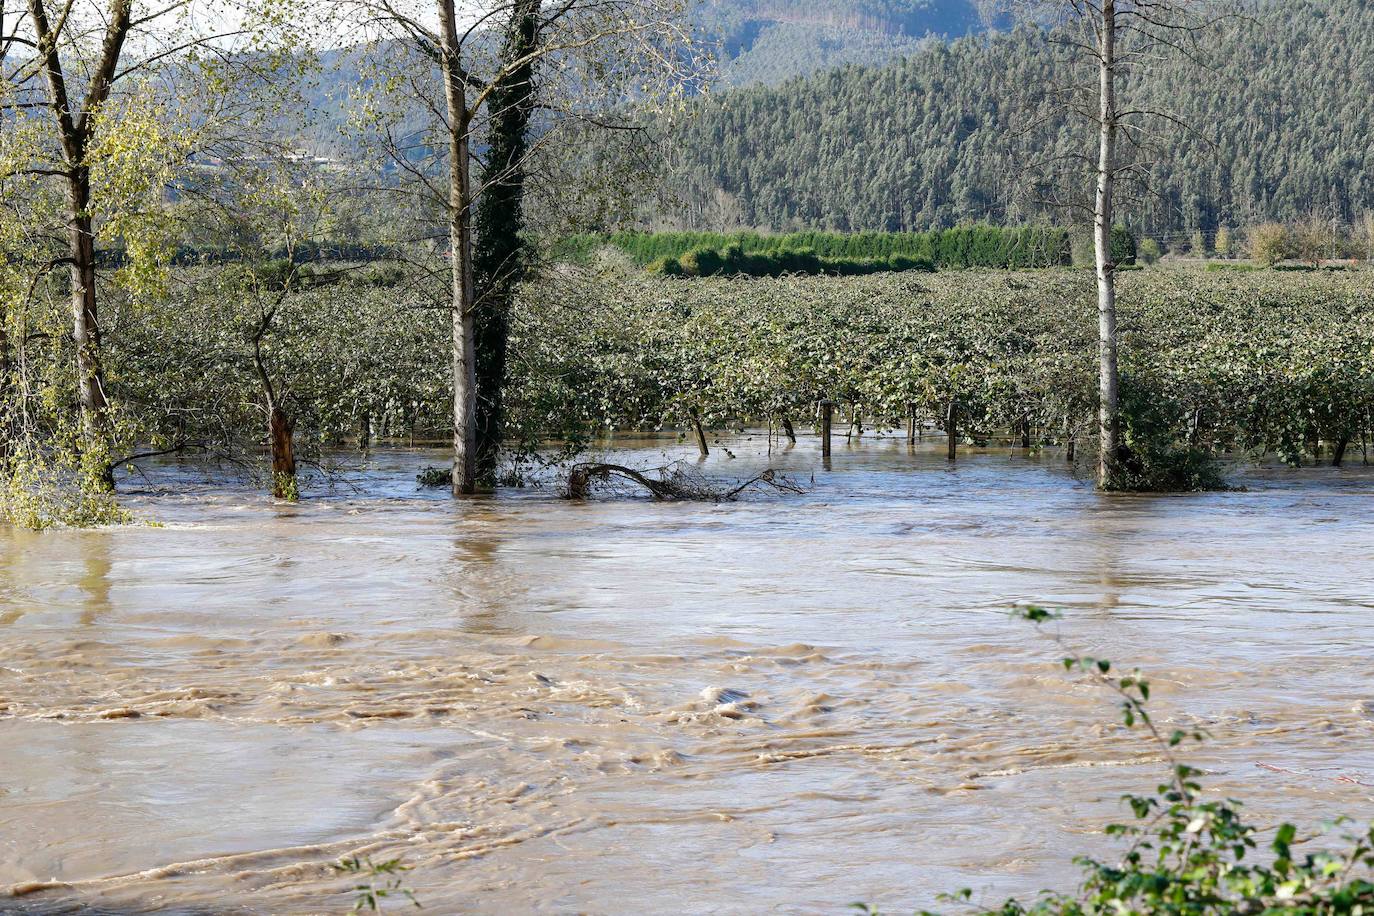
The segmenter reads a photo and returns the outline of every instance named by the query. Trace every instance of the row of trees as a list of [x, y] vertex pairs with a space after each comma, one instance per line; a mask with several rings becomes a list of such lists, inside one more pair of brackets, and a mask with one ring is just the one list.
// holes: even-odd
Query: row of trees
[[1212, 232], [1177, 233], [1163, 238], [1149, 238], [1139, 241], [1140, 253], [1144, 259], [1152, 262], [1166, 255], [1200, 258], [1214, 257], [1224, 259], [1251, 258], [1267, 267], [1287, 259], [1296, 259], [1312, 264], [1335, 260], [1374, 260], [1374, 213], [1362, 215], [1354, 224], [1347, 225], [1319, 216], [1312, 216], [1292, 225], [1273, 222], [1240, 228], [1222, 225]]
[[[842, 414], [866, 430], [905, 430], [911, 416], [953, 434], [956, 444], [993, 441], [1032, 445], [1076, 443], [1086, 461], [1098, 426], [1097, 282], [1084, 272], [1047, 271], [1024, 274], [984, 273], [893, 274], [859, 278], [713, 279], [677, 282], [638, 275], [573, 274], [527, 289], [515, 312], [519, 357], [511, 391], [514, 427], [530, 445], [551, 438], [575, 443], [608, 429], [681, 428], [727, 429], [767, 421], [782, 432], [813, 423], [821, 400], [838, 402]], [[1367, 273], [1141, 271], [1124, 275], [1121, 282], [1122, 442], [1130, 448], [1121, 484], [1133, 488], [1192, 488], [1215, 482], [1206, 459], [1229, 452], [1267, 453], [1290, 463], [1357, 461], [1374, 430], [1374, 363], [1374, 275]]]
[[[214, 251], [234, 253], [233, 287], [252, 307], [243, 329], [264, 415], [277, 494], [292, 494], [296, 467], [288, 392], [271, 372], [268, 344], [299, 292], [343, 282], [345, 267], [314, 271], [299, 255], [348, 213], [355, 225], [373, 213], [376, 198], [403, 202], [377, 223], [377, 248], [395, 254], [448, 317], [454, 493], [467, 494], [493, 479], [502, 438], [512, 298], [528, 274], [530, 238], [564, 232], [586, 213], [604, 222], [609, 203], [635, 198], [628, 176], [654, 173], [621, 167], [642, 132], [644, 108], [670, 109], [698, 85], [705, 68], [679, 0], [508, 0], [479, 4], [339, 0], [328, 26], [353, 28], [369, 39], [356, 53], [360, 78], [350, 103], [362, 161], [321, 169], [283, 140], [282, 115], [307, 73], [309, 38], [296, 25], [297, 10], [273, 4], [236, 12], [229, 32], [209, 33], [131, 0], [75, 0], [52, 20], [42, 0], [33, 0], [26, 16], [7, 30], [4, 112], [9, 122], [1, 177], [9, 206], [6, 361], [17, 367], [6, 408], [11, 450], [71, 453], [84, 481], [108, 490], [115, 468], [150, 429], [118, 394], [134, 386], [105, 371], [106, 330], [137, 324], [170, 302], [175, 252], [194, 225]], [[1122, 98], [1154, 62], [1188, 52], [1214, 4], [1205, 0], [1045, 0], [1014, 4], [1062, 44], [1061, 89], [1046, 122], [1086, 124], [1095, 138], [1085, 162], [1094, 187], [1083, 203], [1092, 220], [1098, 296], [1099, 420], [1103, 486], [1115, 486], [1128, 451], [1122, 447], [1115, 300], [1117, 266], [1125, 259], [1115, 225], [1119, 188], [1140, 173], [1157, 113]], [[1059, 230], [1005, 230], [974, 226], [907, 240], [928, 246], [934, 258], [972, 263], [983, 249], [1009, 261], [1063, 241]], [[34, 304], [62, 295], [69, 299], [72, 378], [63, 377], [60, 346], [40, 391], [32, 383], [39, 343], [58, 339], [27, 325]], [[90, 80], [84, 98], [75, 101], [66, 84], [78, 74]], [[77, 395], [70, 415], [61, 410], [67, 383]], [[817, 244], [847, 246], [855, 239], [815, 236]], [[1081, 168], [1061, 165], [1064, 187]], [[633, 138], [620, 149], [608, 151], [616, 137]], [[173, 433], [162, 452], [184, 446]], [[119, 258], [100, 257], [101, 247], [118, 249]], [[102, 301], [119, 308], [110, 323]]]
[[[278, 495], [292, 494], [296, 469], [288, 394], [273, 377], [264, 353], [298, 291], [339, 282], [341, 274], [311, 270], [300, 252], [317, 244], [343, 212], [368, 212], [367, 196], [403, 201], [379, 229], [379, 248], [410, 260], [446, 289], [434, 304], [450, 313], [455, 492], [470, 493], [495, 473], [509, 304], [528, 264], [529, 197], [541, 197], [540, 217], [554, 223], [595, 197], [597, 169], [614, 165], [587, 161], [599, 134], [639, 137], [645, 107], [663, 108], [694, 87], [705, 66], [678, 0], [516, 0], [486, 3], [341, 1], [328, 7], [224, 3], [209, 14], [134, 0], [76, 0], [58, 7], [34, 0], [17, 16], [0, 7], [0, 193], [3, 198], [4, 321], [0, 338], [0, 448], [10, 480], [33, 478], [20, 468], [61, 466], [87, 489], [108, 491], [134, 445], [162, 435], [139, 420], [145, 406], [124, 397], [137, 386], [106, 371], [107, 340], [173, 306], [172, 287], [186, 279], [172, 267], [193, 233], [234, 264], [226, 293], [253, 303], [251, 320], [231, 331], [246, 338], [260, 390]], [[303, 103], [315, 45], [311, 21], [325, 34], [346, 30], [365, 38], [355, 50], [361, 77], [347, 100], [361, 161], [322, 168], [296, 148], [284, 115]], [[37, 328], [54, 296], [69, 298], [70, 338]], [[558, 174], [572, 163], [584, 180], [575, 194]], [[174, 434], [161, 452], [184, 446]]]
[[1071, 264], [1070, 231], [1054, 226], [1001, 227], [989, 225], [972, 225], [921, 233], [866, 233], [800, 232], [787, 234], [625, 231], [608, 234], [582, 234], [562, 240], [551, 251], [552, 258], [585, 262], [592, 252], [607, 245], [627, 253], [637, 265], [646, 266], [667, 259], [676, 259], [696, 250], [721, 250], [737, 248], [744, 253], [774, 255], [791, 252], [809, 252], [818, 258], [880, 261], [902, 256], [940, 269], [991, 268], [1034, 268]]

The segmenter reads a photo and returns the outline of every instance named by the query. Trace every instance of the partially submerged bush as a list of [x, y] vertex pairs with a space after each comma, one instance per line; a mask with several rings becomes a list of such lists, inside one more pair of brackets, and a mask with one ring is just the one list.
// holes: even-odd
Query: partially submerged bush
[[130, 523], [132, 515], [121, 507], [105, 480], [105, 467], [93, 467], [94, 458], [88, 458], [84, 468], [81, 459], [70, 453], [42, 452], [27, 444], [19, 444], [9, 456], [0, 461], [0, 517], [18, 527], [36, 530], [55, 528], [90, 528]]
[[452, 487], [452, 467], [428, 466], [421, 470], [416, 479], [420, 487], [429, 488]]
[[1123, 452], [1117, 480], [1107, 483], [1106, 489], [1123, 492], [1166, 493], [1213, 491], [1229, 489], [1218, 462], [1211, 452], [1186, 441], [1186, 431], [1181, 428], [1184, 409], [1161, 395], [1159, 386], [1147, 385], [1134, 376], [1126, 375], [1122, 377], [1121, 408]]

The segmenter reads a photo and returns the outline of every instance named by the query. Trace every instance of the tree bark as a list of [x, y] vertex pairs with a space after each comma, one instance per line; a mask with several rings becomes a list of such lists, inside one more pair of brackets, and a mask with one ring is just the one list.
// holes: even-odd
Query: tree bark
[[952, 400], [948, 405], [946, 421], [947, 443], [947, 457], [949, 461], [957, 461], [957, 448], [959, 437], [957, 402]]
[[789, 416], [784, 415], [781, 419], [781, 424], [784, 434], [788, 440], [790, 445], [795, 446], [797, 442], [796, 432]]
[[699, 454], [703, 458], [709, 457], [710, 452], [705, 432], [699, 417], [694, 411], [691, 420], [699, 450]]
[[17, 433], [16, 398], [13, 375], [14, 363], [10, 345], [7, 315], [0, 313], [0, 464], [14, 454], [14, 441]]
[[442, 35], [444, 63], [443, 70], [449, 129], [449, 226], [452, 281], [452, 363], [454, 427], [453, 495], [471, 495], [477, 490], [477, 397], [475, 323], [475, 284], [472, 256], [472, 193], [470, 159], [470, 137], [471, 113], [467, 106], [467, 83], [461, 60], [461, 51], [454, 0], [437, 0]]
[[273, 480], [273, 497], [280, 499], [294, 499], [296, 495], [296, 482], [297, 466], [294, 456], [293, 433], [293, 425], [281, 406], [273, 405], [270, 410], [269, 433]]
[[65, 10], [55, 32], [43, 0], [28, 0], [28, 9], [37, 43], [35, 50], [49, 91], [49, 100], [61, 148], [67, 188], [68, 247], [73, 335], [76, 357], [78, 403], [80, 408], [85, 451], [102, 458], [93, 464], [105, 468], [101, 481], [113, 489], [113, 473], [106, 460], [110, 442], [107, 401], [101, 355], [101, 340], [97, 306], [96, 273], [89, 165], [86, 160], [94, 128], [93, 119], [110, 94], [125, 41], [132, 26], [132, 0], [111, 0], [98, 59], [89, 76], [89, 88], [79, 112], [71, 99], [59, 50], [61, 32], [69, 26]]
[[477, 473], [480, 484], [495, 485], [505, 421], [503, 390], [506, 373], [511, 308], [517, 288], [524, 279], [529, 258], [523, 231], [525, 225], [523, 207], [526, 182], [525, 160], [529, 152], [528, 130], [535, 103], [533, 54], [539, 39], [541, 0], [517, 0], [512, 5], [501, 60], [508, 69], [498, 81], [488, 104], [491, 120], [484, 189], [476, 206], [474, 264], [478, 294], [476, 317], [477, 365]]
[[97, 308], [95, 252], [92, 221], [88, 214], [90, 200], [89, 175], [84, 166], [77, 168], [69, 188], [71, 213], [68, 230], [73, 338], [76, 360], [78, 398], [87, 450], [102, 450], [108, 439], [108, 402], [106, 397], [101, 356], [101, 338]]
[[1337, 468], [1343, 467], [1350, 440], [1349, 434], [1343, 434], [1336, 444], [1332, 462], [1332, 467]]
[[1114, 215], [1114, 198], [1118, 120], [1116, 89], [1117, 0], [1103, 0], [1098, 44], [1099, 60], [1099, 150], [1095, 207], [1095, 251], [1099, 322], [1099, 433], [1100, 437], [1099, 486], [1110, 490], [1118, 485], [1120, 452], [1120, 388], [1118, 354], [1115, 271], [1111, 246]]

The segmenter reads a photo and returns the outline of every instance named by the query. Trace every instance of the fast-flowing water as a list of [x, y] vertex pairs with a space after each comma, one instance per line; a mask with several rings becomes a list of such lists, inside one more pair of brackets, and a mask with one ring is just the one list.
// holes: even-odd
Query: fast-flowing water
[[[1119, 795], [1154, 788], [1161, 769], [1153, 747], [1120, 727], [1111, 701], [1055, 665], [1064, 650], [1007, 614], [1018, 601], [1064, 608], [1059, 635], [1080, 650], [1141, 668], [1153, 678], [1159, 718], [1208, 727], [1214, 740], [1192, 755], [1217, 791], [1245, 796], [1256, 822], [1374, 816], [1374, 694], [1370, 676], [1374, 475], [1361, 468], [1243, 471], [1247, 492], [1150, 498], [1099, 496], [1054, 457], [985, 452], [948, 467], [936, 448], [911, 453], [902, 442], [866, 440], [820, 468], [813, 440], [769, 459], [759, 436], [718, 447], [705, 470], [742, 478], [771, 463], [813, 486], [804, 496], [758, 494], [732, 504], [658, 504], [632, 497], [571, 504], [537, 490], [460, 503], [415, 488], [415, 470], [439, 456], [382, 452], [345, 485], [290, 507], [163, 468], [131, 504], [162, 524], [92, 532], [0, 533], [0, 912], [316, 913], [346, 911], [356, 879], [329, 868], [344, 855], [405, 860], [404, 881], [430, 912], [750, 913], [838, 911], [857, 899], [898, 910], [932, 904], [938, 892], [972, 886], [983, 901], [1075, 884], [1074, 854], [1112, 851], [1102, 826], [1128, 817]], [[617, 455], [642, 466], [687, 453], [662, 443]]]

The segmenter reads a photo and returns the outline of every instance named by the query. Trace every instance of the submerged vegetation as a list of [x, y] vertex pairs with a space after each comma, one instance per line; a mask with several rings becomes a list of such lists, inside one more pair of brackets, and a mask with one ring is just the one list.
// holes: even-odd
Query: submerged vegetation
[[[1078, 456], [1092, 451], [1097, 378], [1091, 279], [1076, 271], [889, 274], [851, 278], [818, 277], [666, 279], [631, 273], [560, 269], [523, 284], [511, 310], [511, 354], [505, 408], [515, 464], [535, 454], [572, 457], [605, 432], [638, 429], [729, 429], [757, 423], [793, 431], [816, 424], [818, 402], [834, 401], [841, 417], [859, 429], [931, 428], [952, 436], [957, 446], [1003, 442], [1028, 448], [1059, 446]], [[294, 438], [294, 457], [308, 465], [333, 448], [443, 437], [453, 396], [446, 364], [431, 342], [446, 333], [447, 314], [423, 276], [385, 266], [317, 265], [290, 287], [260, 292], [277, 304], [270, 325], [262, 326], [257, 273], [229, 264], [183, 269], [168, 290], [170, 305], [116, 325], [107, 339], [107, 372], [123, 393], [113, 467], [123, 469], [139, 454], [207, 455], [251, 468], [263, 436], [264, 372]], [[1122, 276], [1123, 489], [1185, 491], [1223, 487], [1216, 458], [1272, 456], [1291, 465], [1365, 458], [1374, 422], [1374, 273], [1214, 273], [1156, 270]], [[57, 467], [19, 450], [8, 455], [7, 514], [25, 525], [119, 521], [118, 504], [100, 487], [80, 486], [63, 497], [61, 482], [84, 479], [76, 465]], [[28, 334], [46, 339], [51, 358], [26, 362], [23, 380], [32, 393], [23, 420], [53, 442], [71, 435], [58, 393], [70, 380], [60, 310], [23, 312]]]
[[[836, 401], [853, 424], [872, 429], [903, 429], [912, 419], [952, 435], [958, 444], [1009, 441], [1025, 446], [1090, 444], [1097, 385], [1091, 280], [1073, 272], [969, 274], [676, 282], [637, 277], [582, 275], [528, 289], [517, 310], [514, 333], [520, 355], [510, 397], [517, 427], [530, 444], [551, 436], [576, 442], [606, 428], [722, 428], [767, 421], [777, 425], [810, 424], [820, 400]], [[1374, 379], [1366, 355], [1374, 345], [1374, 299], [1369, 275], [1244, 274], [1230, 277], [1161, 271], [1132, 274], [1122, 280], [1123, 365], [1129, 474], [1123, 488], [1191, 490], [1219, 486], [1213, 459], [1228, 453], [1268, 454], [1294, 465], [1316, 460], [1345, 461], [1351, 446], [1367, 444]]]

